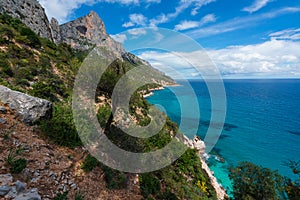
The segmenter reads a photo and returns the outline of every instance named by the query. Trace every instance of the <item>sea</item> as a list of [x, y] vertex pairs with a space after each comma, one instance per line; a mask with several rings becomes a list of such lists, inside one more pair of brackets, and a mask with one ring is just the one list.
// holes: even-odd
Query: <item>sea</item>
[[[300, 79], [274, 79], [228, 80], [223, 80], [226, 96], [226, 115], [224, 127], [217, 143], [209, 154], [207, 162], [221, 185], [230, 193], [232, 192], [232, 183], [228, 176], [230, 167], [236, 166], [239, 162], [248, 161], [258, 165], [276, 170], [282, 175], [292, 179], [297, 178], [286, 164], [289, 160], [296, 161], [300, 160]], [[180, 125], [183, 117], [190, 121], [199, 120], [199, 126], [197, 129], [184, 127], [181, 131], [188, 137], [192, 139], [195, 135], [199, 135], [202, 139], [206, 136], [211, 119], [212, 113], [212, 105], [211, 97], [206, 82], [202, 80], [191, 80], [187, 82], [183, 82], [177, 81], [180, 86], [172, 87], [167, 87], [163, 90], [155, 91], [152, 96], [146, 98], [149, 103], [155, 105], [160, 109], [168, 114], [171, 119]], [[190, 105], [191, 101], [196, 96], [200, 112], [200, 118]], [[182, 115], [182, 109], [188, 109], [187, 114]], [[191, 87], [194, 93], [187, 89]]]

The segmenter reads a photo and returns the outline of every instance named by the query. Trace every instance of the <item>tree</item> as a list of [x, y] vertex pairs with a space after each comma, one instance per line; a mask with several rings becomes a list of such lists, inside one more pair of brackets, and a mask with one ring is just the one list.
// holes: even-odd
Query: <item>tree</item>
[[285, 164], [289, 167], [290, 167], [294, 174], [299, 175], [298, 180], [294, 180], [288, 179], [287, 178], [286, 185], [285, 189], [288, 196], [290, 200], [299, 200], [300, 198], [300, 160], [298, 161], [290, 161], [287, 163]]
[[241, 162], [238, 166], [230, 170], [230, 177], [233, 181], [233, 187], [234, 191], [233, 194], [235, 199], [244, 200], [261, 200], [274, 199], [272, 200], [280, 199], [283, 194], [284, 189], [284, 185], [283, 176], [279, 175], [277, 171], [271, 171], [270, 169], [261, 167], [256, 165], [249, 162]]

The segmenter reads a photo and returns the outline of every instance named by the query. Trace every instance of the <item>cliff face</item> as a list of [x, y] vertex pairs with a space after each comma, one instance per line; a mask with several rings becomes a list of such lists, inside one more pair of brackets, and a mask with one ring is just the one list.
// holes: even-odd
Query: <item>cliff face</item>
[[[21, 20], [26, 25], [30, 28], [38, 35], [44, 38], [47, 38], [57, 44], [64, 43], [69, 44], [73, 49], [82, 50], [87, 50], [96, 46], [105, 48], [113, 53], [118, 58], [124, 61], [127, 61], [134, 64], [142, 64], [150, 67], [156, 72], [153, 74], [162, 73], [152, 68], [150, 64], [134, 55], [127, 53], [122, 44], [112, 39], [107, 33], [104, 23], [96, 12], [92, 11], [87, 15], [70, 22], [60, 25], [56, 19], [54, 18], [49, 22], [44, 9], [37, 0], [0, 0], [0, 13], [6, 13]], [[164, 85], [176, 83], [171, 78], [167, 77], [167, 79], [159, 83]]]
[[90, 49], [94, 46], [104, 46], [108, 49], [114, 52], [121, 54], [125, 53], [125, 51], [121, 44], [113, 40], [106, 32], [104, 23], [96, 13], [92, 11], [86, 16], [82, 17], [70, 22], [60, 25], [56, 19], [52, 18], [50, 23], [47, 17], [44, 9], [37, 0], [0, 0], [0, 13], [6, 13], [14, 17], [19, 19], [26, 25], [30, 28], [38, 35], [44, 38], [48, 38], [57, 44], [64, 43], [68, 44], [75, 49], [84, 50]]
[[1, 0], [0, 3], [0, 13], [4, 13], [4, 12], [14, 17], [19, 19], [26, 25], [30, 28], [38, 35], [45, 38], [52, 39], [52, 37], [51, 28], [43, 7], [41, 6], [37, 0]]
[[108, 49], [114, 52], [117, 52], [121, 54], [125, 53], [125, 51], [121, 44], [115, 41], [107, 34], [104, 23], [100, 18], [96, 12], [91, 12], [85, 16], [59, 26], [61, 39], [55, 38], [56, 41], [65, 43], [70, 44], [72, 48], [79, 49], [86, 49], [90, 48], [94, 46], [104, 46]]

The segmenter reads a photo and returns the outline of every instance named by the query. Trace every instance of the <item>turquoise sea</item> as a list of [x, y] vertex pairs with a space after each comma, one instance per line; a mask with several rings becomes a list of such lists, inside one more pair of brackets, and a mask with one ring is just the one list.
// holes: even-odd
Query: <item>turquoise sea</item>
[[[251, 80], [224, 80], [227, 100], [227, 108], [225, 125], [220, 138], [210, 155], [208, 162], [218, 180], [227, 190], [232, 191], [231, 183], [228, 177], [228, 169], [241, 161], [249, 161], [259, 165], [280, 171], [279, 173], [290, 178], [295, 178], [290, 169], [284, 165], [284, 162], [291, 160], [300, 160], [300, 79], [274, 79], [260, 80], [255, 79]], [[155, 91], [153, 95], [146, 99], [152, 104], [157, 104], [159, 108], [166, 112], [173, 121], [180, 123], [180, 107], [189, 109], [190, 100], [194, 95], [187, 91], [188, 84], [178, 81], [181, 86], [165, 88], [165, 90]], [[201, 116], [198, 131], [196, 134], [195, 129], [184, 128], [183, 133], [192, 139], [197, 134], [202, 138], [205, 137], [211, 117], [211, 103], [210, 96], [204, 81], [196, 81], [194, 80], [189, 82], [195, 92], [199, 105]], [[197, 118], [191, 107], [191, 111], [189, 116], [183, 116], [192, 122]], [[176, 95], [172, 92], [176, 91]]]

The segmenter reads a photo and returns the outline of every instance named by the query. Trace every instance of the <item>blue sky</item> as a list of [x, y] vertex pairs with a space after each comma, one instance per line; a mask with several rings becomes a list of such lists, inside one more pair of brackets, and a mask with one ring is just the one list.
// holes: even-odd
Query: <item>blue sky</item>
[[[233, 78], [239, 78], [243, 77], [250, 78], [269, 78], [283, 78], [287, 77], [296, 78], [300, 78], [300, 2], [297, 0], [71, 0], [38, 0], [45, 8], [49, 18], [54, 17], [58, 19], [61, 24], [87, 14], [92, 10], [96, 11], [105, 23], [108, 33], [113, 36], [121, 42], [125, 42], [126, 38], [121, 32], [134, 28], [155, 27], [171, 29], [185, 34], [195, 40], [204, 47], [224, 77]], [[173, 60], [172, 54], [152, 51], [146, 51], [139, 54], [142, 58], [146, 59], [151, 63], [158, 63], [163, 54], [164, 61], [160, 61], [160, 68], [168, 60]], [[183, 71], [184, 67], [179, 64], [175, 68]], [[195, 51], [190, 53], [195, 56]], [[191, 78], [191, 74], [186, 75]], [[142, 31], [138, 31], [143, 35]]]

